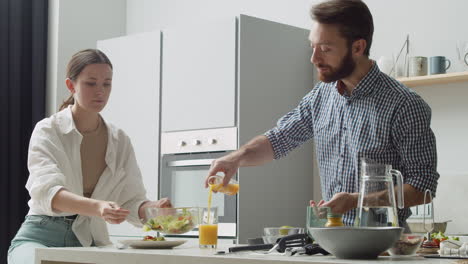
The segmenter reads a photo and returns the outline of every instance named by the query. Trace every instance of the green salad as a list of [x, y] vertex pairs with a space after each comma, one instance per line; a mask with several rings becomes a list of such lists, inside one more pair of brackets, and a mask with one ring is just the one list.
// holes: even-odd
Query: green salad
[[192, 215], [187, 209], [183, 209], [181, 213], [177, 214], [169, 215], [161, 215], [150, 219], [144, 224], [143, 229], [144, 231], [148, 231], [152, 230], [167, 234], [181, 234], [190, 231], [194, 228], [195, 224], [192, 219]]

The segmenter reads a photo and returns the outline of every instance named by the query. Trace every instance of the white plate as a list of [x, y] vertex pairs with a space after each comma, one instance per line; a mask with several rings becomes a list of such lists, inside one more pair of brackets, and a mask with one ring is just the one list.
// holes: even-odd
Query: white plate
[[187, 242], [187, 240], [179, 240], [159, 241], [153, 241], [133, 240], [120, 240], [118, 242], [136, 249], [169, 249], [183, 244]]

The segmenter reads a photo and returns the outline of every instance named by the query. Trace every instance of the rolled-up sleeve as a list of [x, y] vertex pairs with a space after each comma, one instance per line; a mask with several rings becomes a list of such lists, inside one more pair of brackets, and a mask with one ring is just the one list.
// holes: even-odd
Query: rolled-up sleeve
[[138, 212], [141, 204], [147, 201], [146, 192], [143, 182], [141, 172], [138, 166], [134, 150], [129, 138], [126, 137], [127, 144], [125, 154], [127, 160], [123, 169], [125, 180], [125, 186], [122, 190], [118, 198], [118, 203], [124, 208], [130, 211], [127, 221], [136, 226], [141, 228], [142, 224], [140, 220]]
[[433, 197], [436, 194], [437, 182], [440, 176], [437, 171], [437, 159], [436, 142], [434, 134], [430, 127], [431, 117], [431, 111], [428, 105], [419, 96], [408, 101], [399, 112], [396, 123], [393, 136], [396, 148], [400, 154], [401, 160], [402, 171], [404, 178], [404, 183], [410, 184], [418, 190], [422, 192], [428, 189], [431, 190]]
[[311, 108], [311, 99], [313, 95], [313, 92], [311, 92], [303, 98], [297, 107], [279, 119], [276, 126], [268, 131], [264, 134], [268, 139], [273, 147], [274, 155], [274, 159], [279, 159], [287, 155], [288, 153], [302, 144], [306, 141], [313, 137], [313, 130]]
[[26, 187], [29, 192], [32, 201], [40, 210], [48, 215], [55, 215], [59, 212], [55, 212], [52, 207], [52, 200], [56, 193], [65, 186], [65, 177], [61, 169], [58, 164], [60, 164], [59, 159], [66, 156], [63, 150], [61, 143], [53, 129], [49, 127], [43, 126], [39, 123], [35, 128], [32, 134], [30, 141], [28, 155], [28, 168], [30, 175], [26, 184]]

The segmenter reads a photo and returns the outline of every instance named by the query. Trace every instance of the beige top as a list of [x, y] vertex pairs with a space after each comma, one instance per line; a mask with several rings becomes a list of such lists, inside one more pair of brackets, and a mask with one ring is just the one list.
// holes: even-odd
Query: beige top
[[100, 119], [98, 126], [93, 132], [82, 133], [83, 139], [82, 139], [80, 151], [81, 155], [81, 163], [83, 179], [83, 196], [90, 198], [97, 183], [107, 166], [105, 160], [108, 138], [107, 128], [100, 117]]

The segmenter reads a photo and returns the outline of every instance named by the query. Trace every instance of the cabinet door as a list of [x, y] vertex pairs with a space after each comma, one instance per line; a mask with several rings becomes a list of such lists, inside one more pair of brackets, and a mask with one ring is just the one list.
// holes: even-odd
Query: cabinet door
[[182, 29], [165, 30], [163, 34], [162, 81], [162, 131], [173, 131], [235, 126], [236, 84], [236, 20], [232, 18], [207, 25], [187, 27]]
[[[160, 31], [147, 33], [100, 41], [97, 46], [108, 56], [113, 65], [113, 74], [112, 89], [109, 101], [102, 114], [105, 119], [125, 131], [132, 141], [138, 164], [141, 171], [148, 198], [154, 200], [158, 198], [159, 144], [160, 80]], [[140, 228], [136, 228], [125, 222], [119, 225], [108, 225], [110, 235], [137, 235], [142, 232]]]

